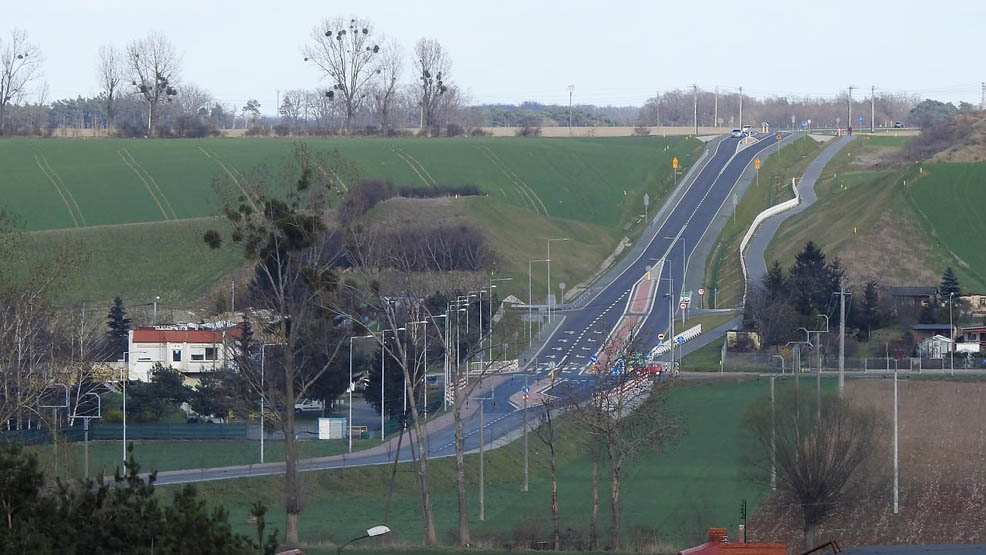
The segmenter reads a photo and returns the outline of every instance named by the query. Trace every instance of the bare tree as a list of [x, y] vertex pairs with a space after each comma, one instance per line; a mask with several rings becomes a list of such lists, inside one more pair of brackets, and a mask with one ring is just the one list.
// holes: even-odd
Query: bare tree
[[125, 69], [123, 56], [115, 46], [103, 44], [99, 47], [98, 54], [97, 77], [103, 93], [107, 117], [107, 128], [112, 128], [115, 115], [115, 108], [114, 101], [119, 92], [119, 88], [124, 78]]
[[675, 421], [663, 414], [665, 397], [672, 382], [664, 380], [656, 380], [641, 369], [630, 370], [631, 361], [638, 347], [636, 338], [630, 333], [623, 338], [618, 334], [603, 345], [599, 363], [594, 373], [596, 380], [590, 393], [576, 398], [573, 403], [573, 414], [589, 436], [588, 442], [601, 442], [610, 468], [611, 490], [610, 494], [611, 512], [611, 548], [618, 551], [620, 544], [622, 508], [621, 493], [622, 468], [626, 461], [645, 445], [660, 446], [673, 436], [676, 426]]
[[399, 90], [399, 83], [403, 70], [404, 52], [399, 43], [391, 40], [384, 48], [380, 56], [377, 74], [372, 91], [374, 109], [378, 115], [382, 133], [386, 136], [393, 125], [392, 114]]
[[367, 96], [370, 84], [377, 71], [376, 61], [381, 49], [375, 41], [371, 24], [368, 20], [353, 18], [346, 22], [344, 18], [326, 19], [312, 30], [309, 43], [305, 45], [306, 61], [312, 61], [333, 83], [331, 89], [325, 93], [328, 98], [334, 98], [336, 90], [341, 95], [345, 105], [346, 121], [346, 132], [350, 134], [352, 118], [362, 106]]
[[809, 549], [815, 547], [817, 526], [827, 517], [849, 504], [855, 495], [864, 495], [867, 473], [865, 468], [880, 441], [885, 429], [884, 422], [873, 409], [858, 406], [833, 394], [826, 394], [820, 398], [820, 411], [816, 394], [801, 395], [797, 389], [792, 393], [779, 396], [775, 408], [769, 403], [755, 403], [745, 417], [745, 423], [756, 441], [751, 446], [749, 467], [755, 469], [754, 478], [769, 485], [772, 465], [776, 474], [776, 489], [781, 501], [799, 507], [803, 516], [805, 547]]
[[549, 449], [549, 459], [552, 487], [551, 503], [553, 531], [553, 550], [560, 550], [560, 511], [558, 495], [558, 480], [556, 446], [558, 440], [552, 413], [554, 409], [552, 400], [545, 399], [540, 408], [539, 425], [533, 428], [536, 435]]
[[438, 117], [442, 99], [448, 89], [450, 83], [449, 74], [451, 67], [451, 61], [442, 46], [436, 40], [421, 38], [414, 46], [414, 65], [416, 72], [418, 100], [422, 113], [423, 125], [431, 134], [435, 126], [440, 125]]
[[176, 103], [178, 108], [182, 114], [193, 116], [207, 116], [209, 108], [213, 104], [214, 100], [211, 94], [206, 90], [192, 83], [186, 83], [181, 85], [177, 88]]
[[126, 52], [127, 64], [131, 78], [131, 83], [143, 97], [148, 104], [148, 117], [147, 124], [148, 136], [152, 135], [156, 121], [158, 105], [163, 101], [171, 102], [178, 93], [177, 86], [180, 71], [181, 57], [167, 38], [160, 33], [152, 33], [145, 38], [133, 41], [127, 47]]
[[4, 135], [6, 130], [6, 109], [9, 104], [19, 101], [27, 91], [30, 84], [40, 77], [41, 65], [43, 60], [39, 47], [29, 41], [26, 31], [14, 28], [11, 32], [8, 42], [0, 39], [0, 135]]
[[[337, 354], [351, 334], [351, 322], [335, 318], [325, 307], [340, 307], [339, 286], [335, 273], [340, 252], [323, 219], [333, 192], [333, 174], [340, 172], [340, 168], [325, 170], [332, 162], [329, 157], [311, 152], [305, 143], [296, 143], [292, 160], [279, 169], [260, 166], [246, 178], [217, 177], [217, 191], [224, 200], [224, 212], [233, 230], [232, 240], [242, 246], [245, 257], [254, 263], [254, 277], [249, 288], [250, 304], [267, 317], [257, 324], [258, 340], [241, 339], [241, 353], [237, 372], [241, 385], [241, 400], [251, 406], [258, 393], [270, 404], [285, 436], [285, 477], [286, 539], [291, 545], [298, 543], [298, 523], [301, 507], [295, 438], [294, 406], [321, 380], [330, 378]], [[220, 246], [223, 240], [217, 231], [208, 231], [203, 239], [212, 249]], [[255, 343], [273, 343], [273, 347], [262, 353], [262, 361], [255, 356], [263, 348]], [[336, 379], [339, 394], [349, 385]]]

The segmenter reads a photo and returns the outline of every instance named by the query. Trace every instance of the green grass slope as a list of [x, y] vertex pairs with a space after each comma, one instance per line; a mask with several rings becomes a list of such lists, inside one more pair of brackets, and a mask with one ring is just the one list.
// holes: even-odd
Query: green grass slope
[[[742, 444], [739, 423], [747, 405], [767, 395], [769, 389], [766, 381], [748, 381], [737, 384], [685, 385], [672, 390], [667, 406], [682, 428], [677, 442], [664, 451], [648, 446], [624, 466], [622, 494], [625, 537], [656, 535], [659, 541], [680, 549], [702, 542], [708, 526], [737, 526], [740, 500], [747, 499], [752, 514], [767, 490], [747, 479], [740, 463]], [[478, 457], [467, 455], [466, 466], [474, 539], [494, 534], [508, 541], [515, 531], [532, 531], [542, 539], [550, 536], [550, 476], [545, 446], [532, 434], [530, 441], [531, 463], [530, 492], [520, 493], [522, 448], [520, 441], [486, 454], [486, 522], [478, 522]], [[303, 474], [304, 510], [300, 523], [302, 540], [311, 543], [352, 538], [370, 523], [381, 520], [390, 473], [390, 466], [358, 468]], [[559, 447], [559, 500], [562, 527], [567, 535], [587, 534], [591, 501], [591, 461], [575, 438], [569, 432]], [[279, 478], [258, 478], [200, 484], [205, 497], [228, 506], [235, 529], [248, 534], [251, 526], [246, 522], [250, 503], [260, 498], [271, 506], [268, 523], [282, 529], [284, 516]], [[397, 488], [392, 501], [390, 523], [396, 540], [417, 543], [422, 537], [414, 475], [409, 466], [402, 465], [397, 475]], [[457, 520], [453, 459], [434, 460], [429, 467], [436, 521], [441, 542], [452, 543]], [[608, 467], [600, 465], [600, 534], [604, 546], [610, 515], [608, 504]]]
[[[56, 295], [60, 302], [87, 300], [104, 302], [117, 295], [138, 300], [160, 295], [166, 302], [185, 306], [242, 263], [235, 250], [208, 251], [201, 242], [202, 233], [213, 225], [220, 206], [210, 183], [217, 174], [240, 177], [261, 161], [276, 165], [289, 155], [294, 141], [275, 139], [135, 140], [113, 139], [79, 140], [9, 139], [0, 142], [0, 192], [0, 203], [14, 213], [31, 249], [29, 258], [35, 261], [69, 244], [85, 258]], [[365, 177], [385, 179], [404, 185], [476, 184], [489, 196], [467, 200], [455, 214], [478, 224], [502, 256], [504, 270], [517, 279], [511, 286], [519, 294], [528, 259], [543, 258], [544, 238], [567, 236], [573, 241], [560, 247], [555, 256], [558, 279], [573, 284], [590, 276], [624, 235], [638, 233], [643, 194], [650, 194], [652, 208], [659, 205], [671, 189], [670, 160], [676, 155], [686, 167], [701, 150], [698, 141], [684, 138], [628, 137], [620, 138], [533, 139], [519, 138], [424, 139], [341, 138], [308, 140], [316, 150], [336, 150]]]

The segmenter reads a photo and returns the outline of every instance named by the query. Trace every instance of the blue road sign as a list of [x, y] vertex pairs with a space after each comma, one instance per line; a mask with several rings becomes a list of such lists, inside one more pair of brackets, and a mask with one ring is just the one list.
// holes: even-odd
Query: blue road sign
[[804, 119], [801, 123], [801, 127], [807, 127], [807, 121], [804, 121]]
[[593, 354], [589, 356], [589, 361], [594, 363], [598, 361], [598, 356], [595, 354]]
[[864, 120], [863, 116], [859, 116], [858, 120], [861, 124]]
[[522, 388], [522, 392], [527, 393], [530, 391], [529, 386], [523, 386]]
[[684, 343], [685, 341], [685, 340], [682, 336], [678, 336], [676, 339], [676, 340], [679, 345]]

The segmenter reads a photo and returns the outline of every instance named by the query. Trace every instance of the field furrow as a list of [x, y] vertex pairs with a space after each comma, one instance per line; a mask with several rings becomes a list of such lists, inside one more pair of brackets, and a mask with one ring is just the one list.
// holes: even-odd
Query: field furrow
[[148, 193], [154, 201], [160, 210], [161, 213], [165, 220], [169, 220], [171, 219], [160, 201], [155, 194], [151, 186], [147, 180], [128, 158], [124, 151], [118, 151], [119, 156], [130, 169], [134, 172], [144, 185]]
[[51, 183], [64, 203], [66, 208], [74, 223], [75, 227], [80, 227], [79, 222], [66, 196], [55, 179], [49, 174], [37, 155], [36, 154], [35, 160], [38, 167]]

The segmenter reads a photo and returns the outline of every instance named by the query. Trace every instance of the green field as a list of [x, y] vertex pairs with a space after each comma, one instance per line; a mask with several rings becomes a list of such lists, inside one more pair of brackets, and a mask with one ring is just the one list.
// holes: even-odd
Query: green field
[[861, 137], [826, 166], [815, 187], [819, 200], [815, 205], [781, 225], [766, 253], [767, 261], [778, 260], [787, 267], [809, 239], [817, 242], [828, 256], [839, 256], [852, 278], [876, 279], [885, 284], [937, 284], [946, 266], [953, 266], [965, 290], [986, 290], [986, 268], [983, 257], [978, 251], [974, 231], [984, 225], [974, 217], [977, 204], [986, 194], [980, 186], [986, 177], [986, 164], [929, 164], [921, 167], [870, 163], [905, 143], [905, 137]]
[[977, 238], [986, 232], [986, 219], [981, 208], [986, 204], [986, 163], [952, 163], [927, 165], [923, 168], [924, 174], [905, 189], [909, 201], [922, 214], [924, 227], [932, 231], [935, 239], [957, 259], [956, 269], [968, 275], [980, 285], [986, 283], [986, 254]]
[[719, 307], [735, 306], [741, 301], [743, 292], [743, 277], [739, 257], [739, 247], [743, 237], [758, 214], [767, 208], [792, 198], [791, 177], [801, 177], [807, 165], [823, 150], [823, 145], [813, 140], [797, 140], [769, 157], [760, 168], [759, 185], [755, 182], [749, 187], [736, 208], [734, 217], [727, 222], [706, 262], [706, 289], [718, 288], [717, 299]]
[[[741, 439], [738, 426], [746, 406], [768, 393], [767, 382], [752, 380], [736, 384], [683, 385], [671, 391], [667, 409], [681, 428], [677, 442], [665, 451], [647, 447], [624, 467], [624, 531], [627, 538], [656, 536], [658, 542], [678, 549], [702, 542], [708, 526], [737, 526], [739, 501], [748, 499], [751, 514], [766, 491], [746, 478], [740, 466]], [[509, 541], [515, 531], [532, 530], [547, 539], [550, 529], [550, 481], [545, 448], [532, 434], [530, 492], [520, 493], [521, 443], [517, 442], [486, 454], [486, 522], [478, 522], [476, 511], [471, 515], [474, 538], [480, 546], [484, 537]], [[317, 543], [352, 538], [370, 523], [381, 521], [390, 468], [365, 467], [303, 474], [304, 510], [301, 520], [302, 541]], [[576, 437], [567, 436], [560, 447], [559, 500], [564, 534], [579, 536], [586, 534], [591, 503], [589, 459]], [[250, 502], [260, 499], [272, 506], [269, 522], [283, 530], [283, 517], [278, 478], [258, 478], [200, 484], [206, 497], [223, 503], [230, 509], [231, 521], [239, 532], [251, 532], [246, 521]], [[394, 541], [414, 544], [421, 541], [421, 531], [413, 473], [409, 467], [401, 466], [389, 524], [394, 530]], [[441, 458], [430, 465], [433, 500], [440, 541], [452, 544], [456, 520], [453, 460]], [[609, 522], [607, 466], [600, 467], [601, 512], [600, 521], [603, 538]], [[470, 506], [478, 512], [477, 456], [467, 456], [467, 476], [470, 481]]]
[[[234, 250], [208, 251], [201, 242], [203, 230], [216, 226], [219, 203], [211, 184], [216, 175], [242, 177], [261, 161], [276, 165], [289, 155], [293, 141], [274, 139], [141, 140], [121, 139], [63, 140], [12, 139], [0, 141], [0, 198], [23, 230], [28, 233], [32, 262], [64, 245], [86, 256], [57, 292], [58, 302], [87, 300], [103, 302], [117, 295], [140, 301], [160, 294], [163, 302], [181, 306], [200, 302], [210, 286], [242, 264]], [[316, 150], [337, 151], [345, 161], [354, 165], [361, 178], [379, 178], [410, 186], [475, 184], [489, 195], [480, 202], [464, 203], [472, 218], [481, 223], [509, 266], [504, 269], [520, 277], [525, 259], [542, 258], [543, 238], [572, 234], [570, 262], [560, 261], [559, 272], [571, 284], [588, 277], [613, 249], [622, 235], [639, 233], [643, 194], [650, 194], [652, 208], [660, 205], [671, 188], [670, 161], [674, 155], [687, 167], [702, 148], [697, 140], [683, 138], [611, 138], [539, 139], [513, 138], [425, 139], [341, 138], [308, 140]]]

